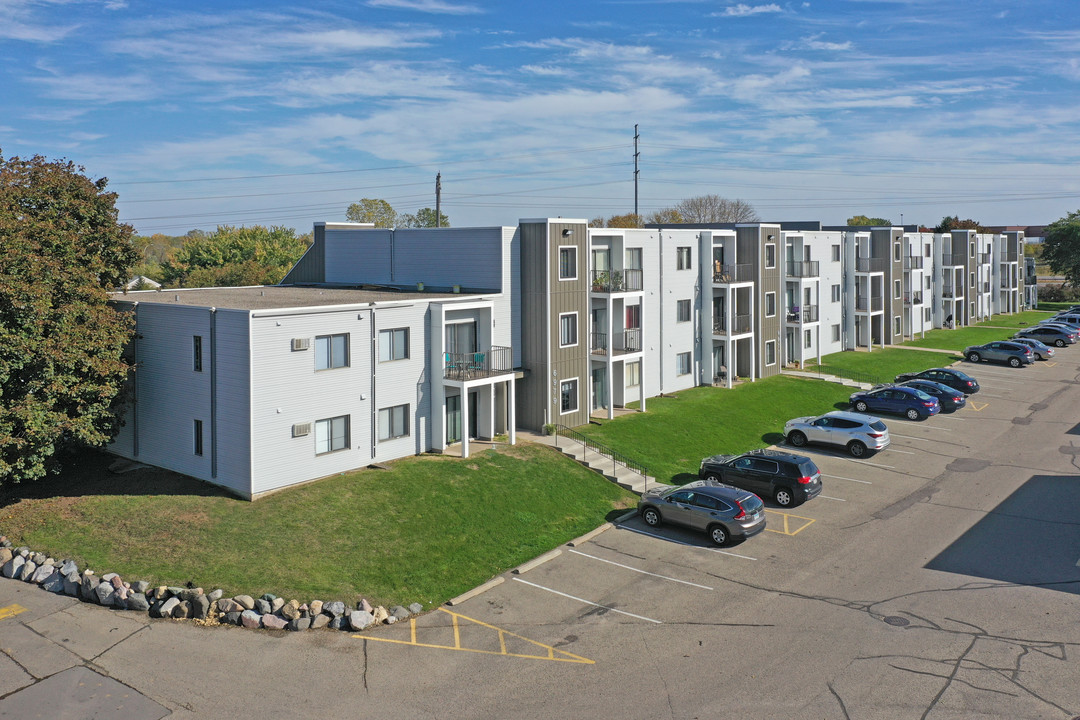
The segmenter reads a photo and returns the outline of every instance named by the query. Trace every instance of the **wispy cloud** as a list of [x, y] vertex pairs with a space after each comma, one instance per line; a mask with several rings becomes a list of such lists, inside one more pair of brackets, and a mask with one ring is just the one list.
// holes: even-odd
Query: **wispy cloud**
[[778, 4], [772, 3], [752, 6], [742, 3], [726, 7], [723, 12], [719, 12], [711, 13], [711, 16], [736, 17], [745, 17], [765, 13], [777, 13], [782, 12], [782, 8]]
[[367, 5], [373, 7], [380, 7], [393, 8], [439, 14], [465, 15], [482, 13], [482, 9], [474, 5], [453, 3], [442, 0], [368, 0]]

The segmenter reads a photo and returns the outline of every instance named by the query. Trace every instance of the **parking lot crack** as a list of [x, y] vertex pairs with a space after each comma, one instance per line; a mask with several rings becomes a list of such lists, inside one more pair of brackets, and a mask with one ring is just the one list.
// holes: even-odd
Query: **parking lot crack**
[[[672, 702], [671, 693], [664, 674], [664, 668], [660, 667], [654, 660], [654, 674], [664, 686], [664, 692], [670, 718], [675, 718], [675, 714]], [[646, 651], [646, 657], [654, 658], [658, 657], [649, 646], [648, 641], [643, 632], [640, 636], [642, 643]]]
[[842, 712], [844, 720], [851, 720], [850, 714], [843, 699], [830, 682], [827, 686], [832, 695], [836, 698]]

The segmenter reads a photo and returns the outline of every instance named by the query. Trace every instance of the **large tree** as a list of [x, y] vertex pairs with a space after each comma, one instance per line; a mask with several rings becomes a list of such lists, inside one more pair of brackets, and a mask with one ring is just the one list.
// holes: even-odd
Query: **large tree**
[[666, 208], [649, 213], [645, 218], [645, 223], [649, 224], [664, 225], [671, 225], [680, 224], [686, 222], [682, 215], [674, 208]]
[[961, 220], [956, 216], [945, 216], [942, 221], [932, 230], [937, 233], [945, 233], [950, 232], [955, 229], [969, 229], [974, 230], [978, 233], [984, 233], [988, 230], [977, 221], [972, 219], [967, 219]]
[[363, 198], [359, 202], [350, 204], [346, 211], [347, 221], [361, 223], [373, 223], [375, 227], [390, 228], [397, 226], [398, 217], [397, 213], [387, 201], [381, 199]]
[[119, 427], [123, 388], [129, 369], [121, 354], [131, 334], [130, 317], [109, 306], [107, 291], [124, 283], [138, 255], [131, 242], [132, 227], [118, 222], [114, 193], [104, 191], [108, 180], [87, 178], [84, 168], [64, 160], [49, 160], [41, 156], [4, 158], [0, 153], [0, 484], [35, 480], [58, 467], [57, 452], [70, 444], [101, 446], [112, 438]]
[[890, 220], [883, 218], [874, 218], [863, 215], [857, 215], [847, 219], [847, 226], [879, 227], [890, 226], [892, 225]]
[[721, 223], [758, 222], [760, 218], [751, 204], [738, 198], [733, 200], [713, 194], [686, 199], [675, 205], [674, 210], [688, 223]]
[[180, 249], [175, 252], [173, 258], [162, 265], [162, 282], [175, 287], [209, 287], [275, 284], [281, 281], [310, 245], [310, 235], [298, 236], [293, 228], [260, 226], [238, 227], [222, 225], [210, 234], [189, 235]]
[[1075, 211], [1047, 226], [1041, 252], [1043, 261], [1049, 264], [1052, 271], [1063, 276], [1068, 284], [1074, 287], [1080, 287], [1080, 211]]
[[448, 217], [440, 211], [438, 215], [440, 223], [436, 224], [436, 211], [429, 207], [419, 209], [416, 214], [410, 214], [408, 213], [399, 215], [397, 219], [397, 226], [405, 228], [423, 228], [450, 227], [450, 223]]

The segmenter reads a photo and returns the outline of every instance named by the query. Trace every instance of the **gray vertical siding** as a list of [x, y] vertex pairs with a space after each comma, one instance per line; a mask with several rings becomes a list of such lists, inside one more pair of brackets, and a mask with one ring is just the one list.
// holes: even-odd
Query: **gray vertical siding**
[[282, 284], [309, 283], [325, 282], [325, 225], [316, 225], [313, 230], [313, 243], [280, 283]]
[[[586, 225], [579, 223], [568, 223], [550, 219], [547, 257], [551, 272], [549, 277], [550, 319], [547, 341], [551, 349], [551, 369], [547, 374], [557, 383], [574, 378], [578, 378], [578, 409], [574, 412], [562, 414], [559, 405], [559, 384], [553, 384], [554, 400], [551, 404], [551, 415], [555, 421], [571, 427], [588, 423], [591, 399], [589, 392], [590, 384], [588, 295], [592, 280], [588, 277], [589, 251]], [[559, 315], [575, 311], [578, 316], [578, 342], [575, 346], [559, 348]], [[576, 280], [558, 280], [559, 247], [572, 246], [577, 248], [578, 267]], [[571, 234], [563, 237], [563, 229], [568, 229]]]
[[520, 332], [521, 338], [521, 365], [525, 375], [516, 385], [517, 418], [519, 426], [536, 430], [541, 428], [545, 422], [551, 421], [548, 404], [550, 377], [547, 361], [549, 338], [546, 326], [547, 310], [547, 231], [545, 222], [523, 222], [519, 228], [519, 242], [520, 264], [519, 273], [521, 316]]
[[326, 232], [324, 258], [325, 256], [325, 281], [332, 283], [376, 283], [389, 284], [394, 282], [391, 260], [391, 239], [393, 231], [385, 229], [357, 229], [353, 230], [331, 229]]

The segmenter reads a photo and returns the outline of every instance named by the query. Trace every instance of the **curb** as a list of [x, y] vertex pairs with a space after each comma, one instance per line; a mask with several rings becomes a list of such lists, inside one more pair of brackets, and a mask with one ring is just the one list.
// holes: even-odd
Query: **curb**
[[446, 604], [450, 606], [455, 606], [460, 604], [471, 598], [503, 583], [505, 579], [501, 576], [493, 579], [454, 598], [447, 601]]
[[606, 522], [595, 529], [577, 538], [568, 542], [567, 545], [571, 547], [575, 547], [586, 542], [613, 527], [612, 523]]
[[535, 558], [512, 570], [512, 574], [522, 574], [562, 554], [562, 549], [556, 549]]
[[612, 524], [616, 524], [621, 523], [637, 515], [638, 511], [636, 509], [630, 511], [619, 517], [614, 520]]

